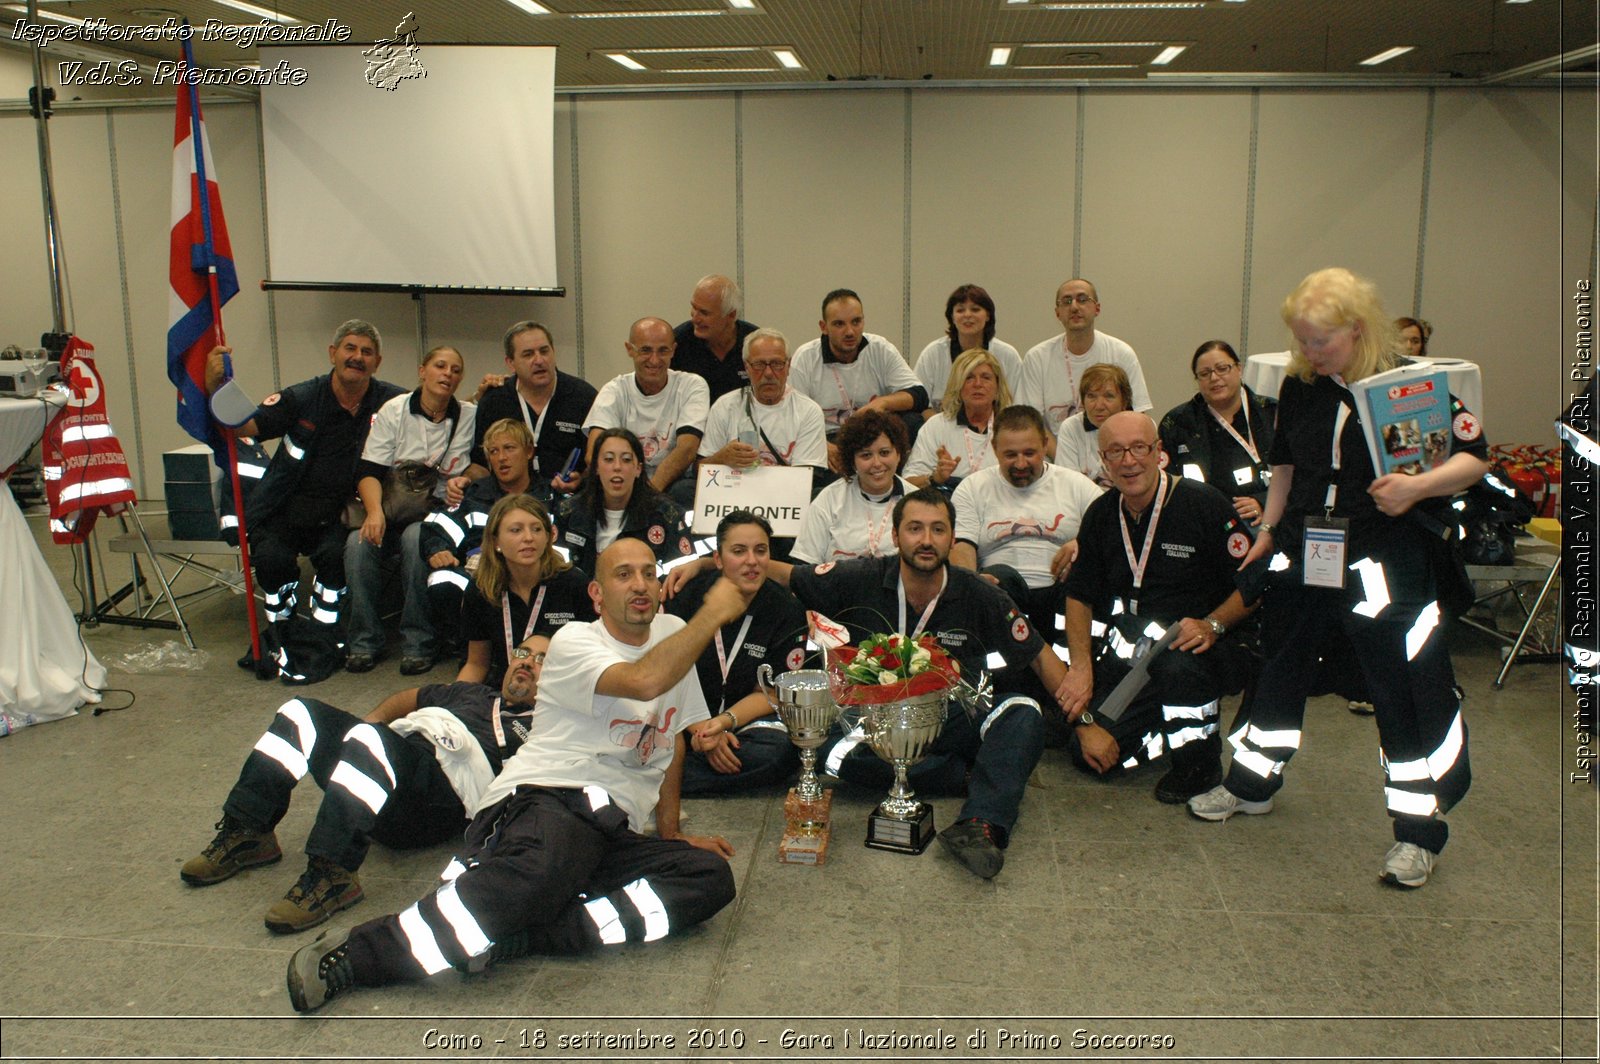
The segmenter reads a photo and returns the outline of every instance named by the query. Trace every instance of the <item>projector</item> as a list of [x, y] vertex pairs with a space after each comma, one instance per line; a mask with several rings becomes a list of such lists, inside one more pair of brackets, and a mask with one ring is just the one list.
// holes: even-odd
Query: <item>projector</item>
[[51, 383], [59, 379], [59, 363], [48, 361], [44, 349], [23, 350], [13, 345], [0, 352], [0, 394], [23, 398], [35, 396]]

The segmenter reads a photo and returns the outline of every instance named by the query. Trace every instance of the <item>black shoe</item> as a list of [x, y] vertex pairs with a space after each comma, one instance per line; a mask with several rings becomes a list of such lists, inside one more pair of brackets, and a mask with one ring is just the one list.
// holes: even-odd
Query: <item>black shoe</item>
[[992, 825], [980, 819], [968, 819], [956, 823], [939, 834], [938, 839], [948, 852], [974, 874], [985, 879], [991, 879], [1001, 871], [1004, 863], [1004, 854], [996, 841]]
[[345, 661], [344, 667], [347, 672], [354, 673], [363, 673], [370, 672], [376, 665], [378, 659], [375, 655], [356, 652], [348, 654]]
[[1208, 763], [1182, 768], [1174, 767], [1159, 780], [1155, 787], [1155, 798], [1163, 804], [1185, 804], [1191, 798], [1210, 790], [1222, 782], [1223, 776], [1220, 764]]
[[399, 669], [400, 674], [408, 676], [419, 675], [431, 671], [435, 664], [436, 658], [430, 655], [424, 656], [406, 656], [402, 658]]
[[295, 1011], [304, 1013], [318, 1008], [328, 1000], [355, 985], [355, 974], [347, 955], [349, 928], [342, 931], [325, 932], [310, 944], [296, 951], [289, 960], [286, 976], [288, 992]]

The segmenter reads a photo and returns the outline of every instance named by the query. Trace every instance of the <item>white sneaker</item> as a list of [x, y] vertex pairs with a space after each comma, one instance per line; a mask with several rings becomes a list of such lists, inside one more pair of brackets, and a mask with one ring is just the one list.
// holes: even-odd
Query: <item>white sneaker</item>
[[1401, 887], [1416, 888], [1426, 883], [1437, 860], [1436, 854], [1416, 844], [1398, 841], [1387, 853], [1383, 870], [1380, 876], [1381, 880]]
[[1236, 813], [1259, 815], [1269, 813], [1273, 807], [1273, 799], [1269, 797], [1261, 801], [1250, 801], [1239, 798], [1227, 789], [1225, 785], [1219, 785], [1188, 800], [1187, 806], [1191, 815], [1204, 820], [1216, 822], [1224, 821]]

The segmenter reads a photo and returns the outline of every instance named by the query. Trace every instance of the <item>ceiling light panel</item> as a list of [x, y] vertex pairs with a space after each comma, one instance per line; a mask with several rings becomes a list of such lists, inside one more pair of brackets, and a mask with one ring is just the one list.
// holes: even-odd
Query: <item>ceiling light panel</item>
[[645, 66], [625, 53], [617, 52], [606, 52], [605, 55], [614, 62], [632, 71], [643, 71], [647, 69]]
[[285, 14], [241, 0], [213, 0], [213, 2], [271, 21], [287, 25], [301, 25], [301, 20]]
[[533, 0], [506, 0], [506, 2], [528, 14], [539, 16], [549, 15], [553, 13], [549, 8]]
[[1375, 66], [1389, 61], [1413, 50], [1415, 46], [1397, 46], [1376, 54], [1361, 61], [1361, 66]]

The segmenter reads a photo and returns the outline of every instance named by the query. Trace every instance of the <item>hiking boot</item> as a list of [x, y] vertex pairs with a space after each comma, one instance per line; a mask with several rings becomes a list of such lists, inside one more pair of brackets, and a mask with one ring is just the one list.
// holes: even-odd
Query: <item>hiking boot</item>
[[1196, 818], [1216, 822], [1224, 821], [1236, 813], [1259, 815], [1269, 813], [1273, 807], [1273, 799], [1269, 797], [1260, 801], [1249, 801], [1238, 797], [1226, 789], [1225, 785], [1218, 785], [1203, 793], [1190, 798], [1187, 803], [1189, 812]]
[[217, 835], [201, 854], [187, 861], [180, 870], [181, 880], [193, 886], [207, 886], [224, 881], [246, 868], [274, 863], [281, 859], [282, 853], [273, 831], [255, 831], [225, 813], [215, 826]]
[[377, 655], [358, 652], [351, 652], [345, 659], [344, 667], [347, 672], [360, 674], [372, 671], [377, 662]]
[[1222, 770], [1219, 763], [1214, 762], [1171, 768], [1156, 784], [1154, 793], [1157, 800], [1165, 804], [1184, 804], [1191, 798], [1204, 793], [1219, 785], [1222, 780]]
[[436, 661], [435, 657], [431, 655], [421, 655], [417, 656], [403, 656], [399, 668], [400, 675], [411, 676], [426, 673], [433, 669]]
[[303, 874], [283, 898], [268, 909], [265, 915], [265, 926], [274, 933], [287, 934], [306, 930], [326, 922], [332, 915], [361, 901], [364, 893], [355, 874], [324, 858], [311, 857]]
[[318, 1008], [328, 1000], [355, 985], [355, 973], [347, 955], [350, 928], [342, 931], [321, 933], [316, 940], [296, 951], [289, 960], [286, 974], [287, 988], [295, 1011], [304, 1013]]
[[1419, 845], [1405, 842], [1398, 842], [1387, 852], [1383, 871], [1379, 874], [1382, 881], [1406, 888], [1418, 888], [1426, 883], [1437, 860], [1436, 854]]
[[1004, 854], [996, 841], [992, 825], [980, 819], [968, 819], [956, 823], [939, 834], [938, 839], [948, 852], [974, 874], [985, 879], [991, 879], [999, 873], [1004, 863]]

